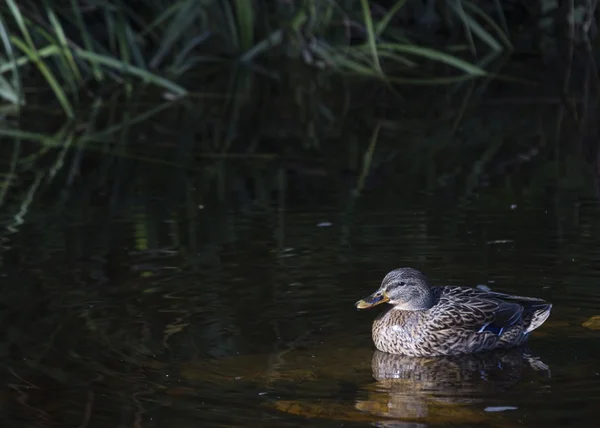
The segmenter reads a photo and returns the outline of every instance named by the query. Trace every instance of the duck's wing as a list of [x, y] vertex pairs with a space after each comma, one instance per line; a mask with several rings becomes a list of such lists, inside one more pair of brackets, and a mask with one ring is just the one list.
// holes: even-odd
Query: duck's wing
[[524, 307], [517, 302], [505, 300], [500, 293], [492, 293], [478, 289], [463, 287], [439, 287], [436, 291], [439, 300], [430, 311], [430, 324], [437, 330], [445, 330], [459, 328], [481, 333], [488, 332], [498, 335], [518, 322], [523, 315]]
[[510, 295], [494, 292], [489, 293], [492, 297], [501, 299], [505, 301], [518, 304], [524, 308], [524, 311], [522, 316], [525, 323], [525, 332], [528, 333], [539, 327], [546, 321], [550, 314], [552, 308], [552, 304], [542, 299], [530, 297]]

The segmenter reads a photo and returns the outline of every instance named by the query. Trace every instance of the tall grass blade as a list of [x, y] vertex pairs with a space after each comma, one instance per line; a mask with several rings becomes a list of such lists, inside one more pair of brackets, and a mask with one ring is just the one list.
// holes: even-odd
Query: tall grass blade
[[443, 63], [463, 71], [468, 74], [476, 76], [483, 76], [487, 74], [486, 71], [461, 59], [445, 53], [429, 48], [411, 45], [391, 44], [380, 44], [379, 47], [382, 50], [386, 49], [387, 50], [401, 52], [415, 55], [435, 61]]
[[477, 56], [477, 52], [471, 31], [471, 27], [469, 26], [467, 16], [462, 6], [462, 0], [455, 0], [449, 2], [451, 7], [459, 17], [462, 22], [465, 31], [465, 35], [471, 51], [473, 55]]
[[389, 77], [388, 80], [391, 83], [411, 85], [431, 86], [436, 85], [444, 85], [461, 83], [480, 76], [466, 75], [459, 75], [461, 76], [443, 77], [412, 78], [401, 78]]
[[70, 118], [74, 117], [73, 109], [64, 91], [52, 72], [44, 62], [42, 61], [35, 48], [31, 49], [21, 40], [15, 37], [11, 37], [11, 42], [30, 58], [30, 59], [37, 67], [48, 83], [63, 108], [66, 115]]
[[125, 38], [127, 46], [131, 49], [131, 55], [134, 62], [138, 67], [146, 69], [147, 65], [146, 61], [138, 43], [136, 35], [130, 25], [126, 25], [124, 29], [125, 34]]
[[139, 38], [144, 38], [152, 34], [155, 30], [160, 28], [162, 24], [169, 20], [180, 8], [180, 2], [176, 2], [178, 3], [173, 4], [168, 7], [142, 30], [139, 34]]
[[240, 38], [237, 26], [238, 21], [232, 9], [230, 1], [220, 1], [220, 5], [222, 6], [225, 17], [225, 21], [228, 27], [230, 34], [230, 39], [235, 47], [239, 52], [241, 50], [240, 43]]
[[[15, 67], [19, 68], [31, 63], [34, 62], [30, 56], [26, 55], [15, 58], [14, 62], [2, 64], [0, 62], [0, 74], [4, 74], [14, 66]], [[52, 46], [47, 46], [37, 51], [39, 58], [44, 58], [56, 55], [60, 53], [56, 46], [50, 45]]]
[[254, 43], [254, 27], [255, 23], [254, 12], [254, 0], [234, 0], [237, 20], [239, 31], [239, 46], [244, 52], [251, 48]]
[[173, 82], [169, 80], [156, 75], [144, 69], [127, 64], [110, 57], [92, 52], [85, 51], [80, 49], [76, 49], [76, 52], [79, 57], [89, 61], [93, 61], [97, 63], [131, 75], [139, 77], [146, 81], [157, 85], [166, 89], [179, 96], [184, 96], [188, 94], [187, 90]]
[[[39, 26], [35, 28], [36, 33], [44, 39], [48, 44], [48, 46], [53, 48], [53, 56], [57, 58], [51, 58], [45, 62], [47, 65], [56, 67], [56, 77], [62, 77], [62, 82], [63, 82], [70, 87], [71, 93], [77, 96], [78, 92], [78, 81], [74, 78], [72, 69], [67, 59], [65, 58], [64, 51], [57, 40], [55, 36], [54, 36], [43, 28]], [[37, 56], [41, 60], [42, 56], [36, 47]]]
[[[178, 8], [179, 9], [173, 18], [171, 24], [167, 27], [165, 32], [166, 36], [162, 41], [158, 50], [150, 62], [150, 67], [155, 68], [159, 66], [167, 55], [172, 52], [175, 44], [181, 40], [184, 40], [184, 34], [193, 24], [196, 18], [198, 4], [189, 0], [188, 2]], [[173, 13], [177, 10], [174, 10], [169, 13]]]
[[494, 0], [494, 3], [500, 19], [501, 25], [504, 33], [508, 38], [509, 34], [509, 31], [507, 21], [500, 0]]
[[23, 36], [27, 45], [34, 49], [34, 44], [26, 24], [25, 25], [25, 20], [19, 8], [16, 3], [12, 0], [6, 0], [6, 2]]
[[280, 29], [271, 33], [271, 34], [248, 50], [241, 56], [240, 61], [243, 62], [249, 62], [253, 60], [262, 53], [266, 52], [269, 49], [282, 43], [283, 39], [283, 31]]
[[379, 38], [387, 28], [391, 20], [405, 4], [408, 0], [398, 0], [394, 6], [392, 6], [382, 19], [379, 21], [375, 27], [375, 33]]
[[20, 98], [18, 93], [4, 77], [0, 75], [0, 97], [13, 104], [20, 104]]
[[376, 36], [374, 28], [370, 9], [368, 0], [361, 0], [361, 3], [363, 11], [363, 15], [365, 23], [367, 36], [367, 42], [370, 48], [373, 64], [376, 70], [380, 73], [382, 72], [377, 51]]
[[[471, 2], [464, 2], [464, 6], [469, 9], [475, 14], [479, 16], [495, 31], [506, 47], [512, 50], [513, 46], [509, 38], [509, 35], [506, 29], [502, 29], [494, 20], [479, 7]], [[503, 17], [502, 24], [506, 28], [505, 19], [501, 9], [500, 11], [502, 19]]]
[[[76, 20], [77, 25], [83, 41], [85, 47], [88, 52], [93, 52], [94, 50], [90, 36], [90, 33], [88, 29], [85, 24], [80, 7], [76, 0], [71, 0], [71, 9]], [[102, 80], [103, 76], [101, 69], [97, 63], [93, 61], [90, 61], [94, 78], [98, 81]]]
[[[172, 68], [176, 69], [180, 68], [184, 70], [191, 67], [195, 61], [190, 58], [190, 52], [196, 47], [201, 44], [209, 38], [210, 32], [206, 31], [188, 41], [181, 50], [182, 51], [178, 52], [173, 62]], [[212, 60], [216, 60], [218, 58], [216, 56], [212, 57], [204, 56], [204, 58]]]
[[[463, 8], [463, 2], [458, 1], [455, 3], [451, 3], [451, 6], [460, 18], [467, 29], [475, 34], [492, 49], [496, 51], [502, 51], [502, 47], [500, 43], [473, 18], [467, 14]], [[479, 9], [478, 14], [484, 18], [488, 24], [490, 24], [498, 34], [503, 35], [504, 33], [494, 22], [489, 16]], [[477, 8], [473, 6], [471, 9], [475, 11]], [[464, 3], [468, 7], [469, 3]], [[510, 47], [510, 42], [506, 45]]]
[[115, 21], [115, 39], [119, 54], [118, 58], [124, 63], [131, 64], [131, 52], [134, 47], [129, 45], [126, 33], [127, 24], [126, 24], [122, 9], [117, 10], [117, 17]]
[[46, 7], [46, 11], [50, 22], [53, 28], [61, 47], [61, 52], [69, 66], [73, 75], [74, 79], [77, 81], [81, 81], [82, 77], [77, 65], [74, 60], [72, 53], [69, 48], [67, 40], [62, 26], [56, 15], [50, 6], [47, 0], [43, 0]]
[[13, 129], [0, 127], [0, 136], [37, 142], [45, 146], [54, 147], [59, 147], [60, 145], [59, 141], [53, 136], [48, 135], [39, 133], [24, 131], [17, 129]]
[[[9, 61], [5, 64], [7, 67], [5, 71], [0, 72], [0, 82], [2, 85], [2, 92], [1, 96], [8, 101], [19, 106], [24, 104], [24, 96], [22, 90], [20, 74], [19, 70], [7, 29], [1, 15], [0, 17], [0, 38]], [[1, 75], [8, 70], [12, 71], [12, 84]]]
[[339, 68], [345, 68], [358, 75], [376, 77], [381, 77], [381, 74], [376, 72], [373, 68], [348, 58], [344, 53], [331, 52], [325, 48], [315, 47], [313, 49], [315, 54], [317, 55], [330, 65]]
[[[401, 63], [409, 67], [416, 67], [417, 63], [407, 58], [393, 53], [387, 50], [379, 49], [378, 54], [380, 58], [390, 58], [395, 60], [396, 62]], [[365, 51], [369, 51], [369, 47], [364, 45], [360, 45], [348, 51], [349, 56], [355, 56], [356, 53]]]
[[118, 48], [116, 36], [116, 26], [115, 22], [114, 17], [109, 8], [104, 8], [103, 10], [104, 20], [106, 28], [106, 32], [108, 37], [108, 44], [110, 52], [116, 52]]

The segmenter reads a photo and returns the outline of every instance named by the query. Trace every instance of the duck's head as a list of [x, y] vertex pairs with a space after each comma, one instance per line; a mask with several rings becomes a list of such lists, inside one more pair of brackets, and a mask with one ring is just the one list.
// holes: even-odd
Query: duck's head
[[399, 268], [388, 273], [384, 278], [378, 290], [369, 296], [359, 301], [355, 304], [358, 309], [366, 309], [384, 303], [388, 303], [401, 310], [421, 310], [430, 308], [432, 305], [432, 295], [430, 286], [425, 275], [416, 269], [410, 268]]

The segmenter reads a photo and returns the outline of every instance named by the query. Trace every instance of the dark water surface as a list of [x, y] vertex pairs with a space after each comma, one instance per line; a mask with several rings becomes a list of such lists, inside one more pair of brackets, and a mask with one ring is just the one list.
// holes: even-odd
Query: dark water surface
[[[88, 223], [61, 222], [51, 215], [36, 219], [10, 238], [12, 249], [4, 260], [2, 322], [5, 339], [1, 351], [8, 386], [4, 394], [4, 426], [41, 427], [205, 427], [385, 426], [394, 427], [460, 426], [514, 427], [519, 426], [596, 426], [600, 412], [600, 332], [581, 324], [600, 313], [600, 204], [576, 198], [510, 199], [489, 190], [466, 201], [449, 203], [430, 196], [416, 200], [361, 198], [352, 207], [318, 204], [285, 208], [257, 206], [233, 213], [202, 206], [184, 231], [185, 257], [170, 243], [178, 225], [158, 214], [160, 227], [148, 234], [147, 210], [103, 216], [90, 208]], [[448, 359], [412, 359], [375, 353], [369, 331], [378, 310], [358, 312], [352, 304], [375, 289], [389, 269], [410, 265], [426, 272], [434, 284], [485, 284], [503, 292], [542, 297], [555, 304], [551, 317], [531, 338], [528, 349]]]

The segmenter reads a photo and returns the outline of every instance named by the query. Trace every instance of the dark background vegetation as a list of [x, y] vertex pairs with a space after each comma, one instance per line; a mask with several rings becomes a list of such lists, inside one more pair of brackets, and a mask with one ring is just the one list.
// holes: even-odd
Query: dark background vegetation
[[[205, 191], [236, 187], [236, 193], [247, 193], [250, 182], [262, 181], [263, 193], [270, 193], [284, 177], [300, 187], [292, 195], [308, 194], [312, 186], [361, 191], [365, 187], [388, 187], [396, 191], [433, 190], [462, 182], [460, 193], [511, 175], [530, 184], [534, 176], [562, 180], [572, 171], [596, 175], [598, 91], [596, 1], [422, 1], [312, 0], [92, 1], [7, 1], [1, 7], [0, 35], [3, 61], [0, 67], [0, 95], [2, 99], [2, 189], [0, 196], [4, 215], [10, 218], [48, 196], [50, 205], [68, 200], [67, 193], [84, 189], [92, 197], [114, 200], [138, 179], [157, 190], [185, 187], [180, 180], [200, 180]], [[177, 168], [158, 180], [153, 170], [162, 166]]]

